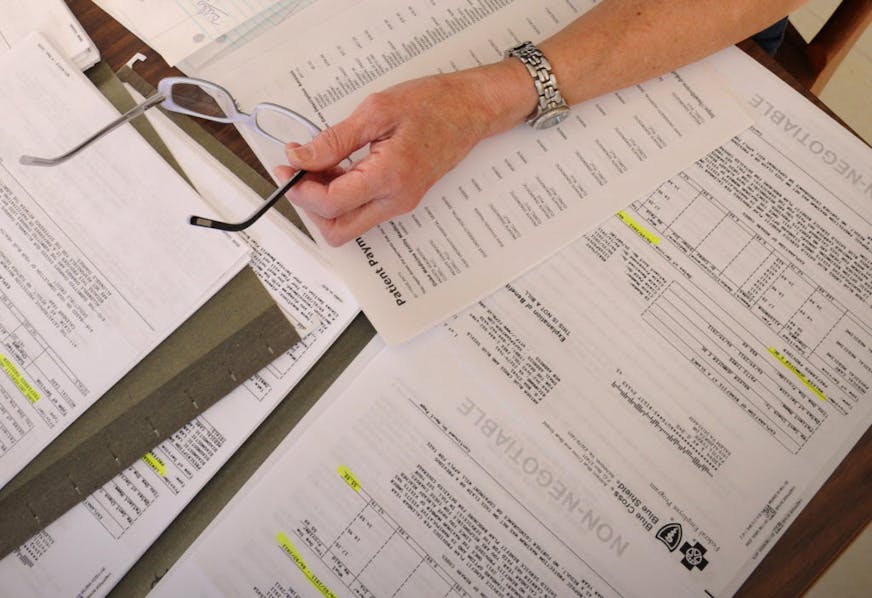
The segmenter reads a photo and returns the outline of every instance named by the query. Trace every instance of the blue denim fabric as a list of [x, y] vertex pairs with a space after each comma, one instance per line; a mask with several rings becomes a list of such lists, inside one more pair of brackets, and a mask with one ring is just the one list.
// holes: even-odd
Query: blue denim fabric
[[783, 40], [788, 20], [786, 16], [785, 18], [775, 23], [764, 30], [756, 34], [753, 38], [769, 55], [774, 55], [778, 49]]

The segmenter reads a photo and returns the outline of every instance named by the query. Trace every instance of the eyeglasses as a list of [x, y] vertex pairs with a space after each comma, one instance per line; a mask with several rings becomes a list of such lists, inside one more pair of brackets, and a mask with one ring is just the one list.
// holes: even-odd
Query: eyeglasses
[[[290, 142], [306, 143], [319, 133], [319, 128], [303, 116], [291, 110], [275, 104], [266, 102], [256, 105], [250, 114], [238, 110], [236, 102], [226, 89], [208, 81], [185, 77], [168, 77], [159, 81], [156, 93], [65, 153], [53, 158], [45, 158], [27, 155], [21, 155], [20, 162], [27, 165], [52, 166], [65, 162], [108, 133], [157, 105], [171, 111], [221, 123], [246, 125], [270, 141], [283, 146]], [[236, 222], [226, 222], [200, 216], [191, 216], [188, 222], [192, 225], [228, 231], [240, 231], [250, 226], [274, 205], [306, 174], [303, 170], [297, 172], [286, 182], [267, 198], [265, 202], [243, 220]]]

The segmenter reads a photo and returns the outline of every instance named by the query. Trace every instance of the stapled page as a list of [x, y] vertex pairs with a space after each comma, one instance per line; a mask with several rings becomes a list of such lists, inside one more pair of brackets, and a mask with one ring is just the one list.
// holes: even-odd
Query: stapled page
[[3, 419], [0, 484], [5, 484], [21, 467], [248, 262], [248, 249], [225, 235], [196, 229], [186, 223], [189, 213], [207, 208], [201, 198], [129, 127], [120, 128], [65, 163], [49, 167], [20, 165], [22, 153], [49, 157], [60, 154], [118, 116], [90, 82], [39, 35], [33, 35], [0, 58], [5, 91], [0, 100], [0, 112], [9, 116], [0, 123], [0, 229], [0, 263], [3, 339], [0, 351]]
[[[46, 595], [54, 595], [57, 588], [70, 595], [92, 592], [94, 596], [107, 594], [130, 567], [288, 393], [337, 338], [359, 311], [350, 293], [315, 253], [313, 243], [290, 225], [281, 215], [273, 211], [239, 237], [253, 250], [252, 268], [300, 333], [300, 341], [240, 387], [166, 440], [10, 555], [0, 561], [0, 585], [14, 593], [32, 593], [31, 588], [43, 588]], [[245, 214], [262, 199], [159, 112], [155, 111], [147, 115], [203, 197], [223, 210]]]

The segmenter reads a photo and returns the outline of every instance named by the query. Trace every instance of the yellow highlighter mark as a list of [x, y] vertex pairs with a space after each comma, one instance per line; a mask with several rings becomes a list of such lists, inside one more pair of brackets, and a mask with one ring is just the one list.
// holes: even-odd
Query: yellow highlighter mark
[[821, 400], [827, 400], [825, 395], [801, 372], [783, 355], [778, 350], [770, 346], [769, 351], [782, 365], [788, 369], [812, 392]]
[[165, 465], [162, 460], [161, 460], [151, 452], [147, 452], [142, 458], [142, 460], [158, 473], [162, 477], [166, 477], [166, 469]]
[[617, 212], [617, 217], [621, 220], [636, 233], [653, 245], [658, 245], [660, 241], [659, 237], [645, 228], [634, 219], [625, 211], [622, 210]]
[[355, 492], [359, 492], [361, 488], [361, 485], [352, 472], [345, 466], [340, 466], [337, 470], [338, 473], [342, 478]]
[[0, 365], [6, 373], [9, 378], [28, 400], [32, 403], [36, 403], [39, 399], [40, 395], [24, 378], [17, 368], [7, 357], [0, 355]]
[[281, 547], [292, 559], [303, 574], [322, 595], [327, 598], [335, 598], [336, 596], [317, 576], [308, 566], [296, 548], [285, 533], [279, 532], [276, 536], [277, 541]]

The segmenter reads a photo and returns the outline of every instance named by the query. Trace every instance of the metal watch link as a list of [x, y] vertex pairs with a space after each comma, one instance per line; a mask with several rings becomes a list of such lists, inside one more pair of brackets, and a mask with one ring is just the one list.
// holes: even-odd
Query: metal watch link
[[527, 117], [526, 122], [535, 129], [544, 129], [556, 125], [567, 117], [569, 112], [569, 107], [560, 93], [556, 79], [551, 69], [550, 63], [541, 51], [531, 41], [526, 41], [505, 51], [505, 57], [516, 57], [524, 64], [531, 76], [539, 98], [536, 109]]

